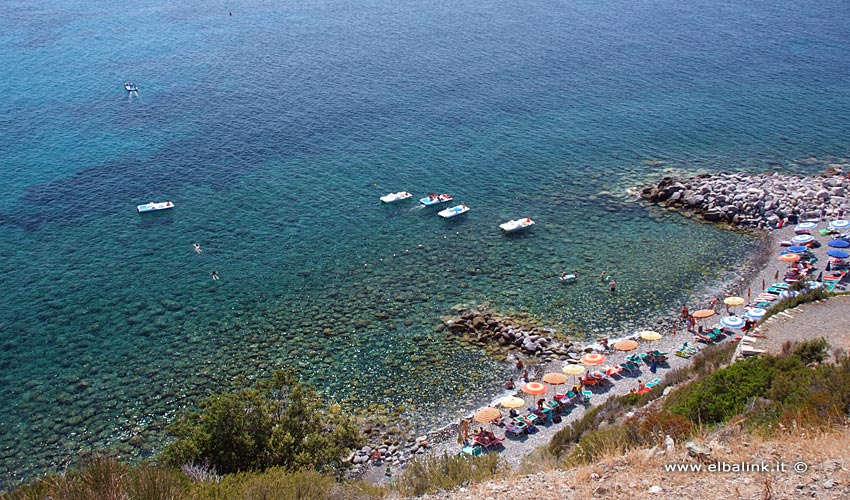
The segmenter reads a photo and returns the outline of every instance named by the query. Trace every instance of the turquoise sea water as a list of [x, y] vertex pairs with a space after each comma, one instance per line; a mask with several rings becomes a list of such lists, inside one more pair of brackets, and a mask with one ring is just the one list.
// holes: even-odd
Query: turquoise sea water
[[[809, 173], [848, 156], [850, 129], [850, 7], [845, 2], [591, 1], [559, 2], [386, 2], [159, 1], [104, 2], [11, 0], [0, 17], [0, 399], [0, 474], [15, 479], [70, 462], [82, 450], [116, 446], [124, 455], [147, 456], [162, 447], [164, 423], [183, 407], [231, 386], [237, 377], [257, 378], [290, 364], [330, 397], [363, 406], [376, 403], [402, 407], [424, 429], [492, 397], [510, 368], [450, 341], [434, 328], [456, 303], [485, 303], [501, 311], [526, 313], [555, 328], [581, 336], [627, 332], [734, 274], [755, 237], [720, 231], [649, 207], [627, 196], [626, 188], [667, 171], [774, 170]], [[473, 209], [458, 220], [444, 221], [412, 202], [382, 207], [377, 197], [398, 190], [450, 193]], [[620, 284], [616, 298], [591, 278], [563, 288], [556, 275], [572, 268], [588, 278], [606, 269]], [[508, 237], [498, 233], [498, 223], [528, 215], [539, 223], [529, 233]], [[135, 204], [169, 199], [177, 206], [168, 213], [138, 216]], [[141, 85], [139, 95], [129, 97], [121, 85], [129, 79]]]

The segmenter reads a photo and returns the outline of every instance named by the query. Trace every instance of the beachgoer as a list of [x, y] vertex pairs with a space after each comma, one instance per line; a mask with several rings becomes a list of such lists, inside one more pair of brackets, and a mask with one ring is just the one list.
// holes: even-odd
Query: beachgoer
[[606, 271], [602, 271], [600, 277], [600, 281], [603, 281], [603, 283], [606, 279]]
[[658, 364], [658, 361], [654, 355], [653, 354], [649, 372], [656, 373], [657, 368]]
[[515, 389], [515, 385], [512, 379], [510, 379], [505, 382], [504, 387], [509, 390], [511, 390]]
[[380, 465], [382, 456], [380, 449], [376, 448], [374, 449], [373, 449], [370, 455], [370, 458], [375, 466], [376, 466]]
[[617, 285], [615, 280], [612, 279], [609, 284], [611, 294], [615, 294]]
[[682, 320], [686, 320], [689, 315], [689, 313], [688, 309], [686, 305], [683, 305], [681, 311], [681, 318]]
[[562, 281], [565, 280], [566, 280], [567, 274], [565, 271], [561, 273], [560, 278]]
[[687, 319], [689, 332], [690, 331], [693, 331], [694, 328], [696, 323], [695, 324], [695, 319], [693, 315], [689, 315]]
[[645, 384], [640, 379], [636, 382], [638, 382], [638, 386], [637, 388], [638, 392], [640, 392], [646, 388]]
[[528, 383], [529, 381], [529, 373], [527, 369], [524, 369], [520, 377], [523, 382]]
[[629, 394], [633, 394], [637, 393], [637, 389], [633, 387], [631, 389], [630, 387]]
[[522, 360], [519, 358], [518, 358], [515, 366], [517, 370], [522, 370], [524, 366]]
[[210, 273], [213, 280], [219, 280], [220, 278], [218, 272], [215, 270]]
[[537, 407], [539, 410], [543, 410], [545, 400], [546, 399], [542, 398], [537, 401]]
[[193, 243], [193, 246], [194, 250], [197, 254], [201, 254], [202, 252], [203, 251], [198, 243]]
[[463, 439], [469, 439], [469, 423], [470, 423], [468, 419], [465, 418], [461, 420], [460, 427], [460, 432], [463, 437]]
[[609, 349], [608, 342], [609, 342], [607, 338], [604, 338], [600, 340], [600, 345], [604, 351], [607, 351]]
[[711, 301], [708, 308], [712, 310], [714, 310], [717, 304], [718, 300], [717, 296], [716, 298], [715, 296]]
[[509, 415], [511, 418], [515, 418], [520, 415], [519, 414], [516, 409], [510, 409], [509, 411]]

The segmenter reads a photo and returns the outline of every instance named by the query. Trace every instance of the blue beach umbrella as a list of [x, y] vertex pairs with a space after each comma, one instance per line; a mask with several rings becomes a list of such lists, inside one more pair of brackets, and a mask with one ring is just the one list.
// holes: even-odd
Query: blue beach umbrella
[[752, 308], [747, 311], [746, 314], [747, 317], [754, 320], [758, 320], [762, 318], [766, 313], [766, 309], [762, 308]]
[[850, 257], [850, 253], [847, 252], [842, 250], [830, 250], [826, 252], [829, 256], [841, 259], [845, 259], [849, 257]]
[[839, 220], [830, 221], [829, 226], [835, 229], [844, 229], [850, 227], [850, 221], [841, 219]]
[[727, 328], [734, 329], [740, 329], [745, 325], [745, 321], [741, 318], [734, 316], [729, 316], [721, 319], [720, 324]]
[[788, 251], [792, 253], [804, 253], [808, 251], [808, 247], [799, 245], [796, 245], [788, 247]]
[[837, 248], [845, 248], [850, 247], [850, 243], [846, 240], [842, 239], [835, 239], [828, 242], [828, 246], [830, 247]]
[[811, 222], [802, 222], [795, 227], [795, 232], [798, 231], [810, 231], [817, 227], [817, 223]]
[[810, 242], [814, 239], [812, 235], [806, 234], [802, 234], [800, 235], [794, 236], [791, 240], [792, 243], [796, 245], [802, 245]]

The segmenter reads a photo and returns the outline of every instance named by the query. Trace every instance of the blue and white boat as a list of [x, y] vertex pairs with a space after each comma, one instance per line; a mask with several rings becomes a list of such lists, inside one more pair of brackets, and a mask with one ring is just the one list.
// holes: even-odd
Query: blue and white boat
[[129, 92], [137, 92], [139, 89], [137, 85], [133, 82], [127, 82], [124, 84], [124, 88]]
[[443, 218], [447, 219], [455, 217], [465, 213], [469, 211], [469, 207], [463, 204], [452, 207], [448, 208], [439, 212], [438, 211], [438, 215]]
[[509, 233], [520, 231], [528, 228], [534, 225], [536, 223], [531, 219], [526, 217], [521, 219], [512, 220], [499, 225], [499, 226], [504, 232]]
[[433, 206], [438, 205], [442, 203], [448, 202], [453, 200], [453, 197], [449, 194], [438, 194], [440, 195], [432, 194], [427, 197], [423, 198], [422, 197], [419, 201], [422, 205], [427, 206]]
[[174, 207], [174, 204], [170, 201], [165, 201], [163, 202], [150, 202], [146, 204], [138, 205], [136, 210], [140, 213], [143, 213], [170, 209]]

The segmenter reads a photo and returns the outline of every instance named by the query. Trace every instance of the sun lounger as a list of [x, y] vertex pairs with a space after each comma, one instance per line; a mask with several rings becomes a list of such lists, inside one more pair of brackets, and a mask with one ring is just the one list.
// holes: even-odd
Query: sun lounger
[[592, 394], [592, 392], [588, 390], [584, 390], [586, 391], [582, 391], [583, 401], [584, 405], [589, 405]]
[[458, 454], [460, 456], [470, 456], [475, 457], [480, 456], [483, 452], [483, 448], [477, 444], [473, 446], [464, 446]]

